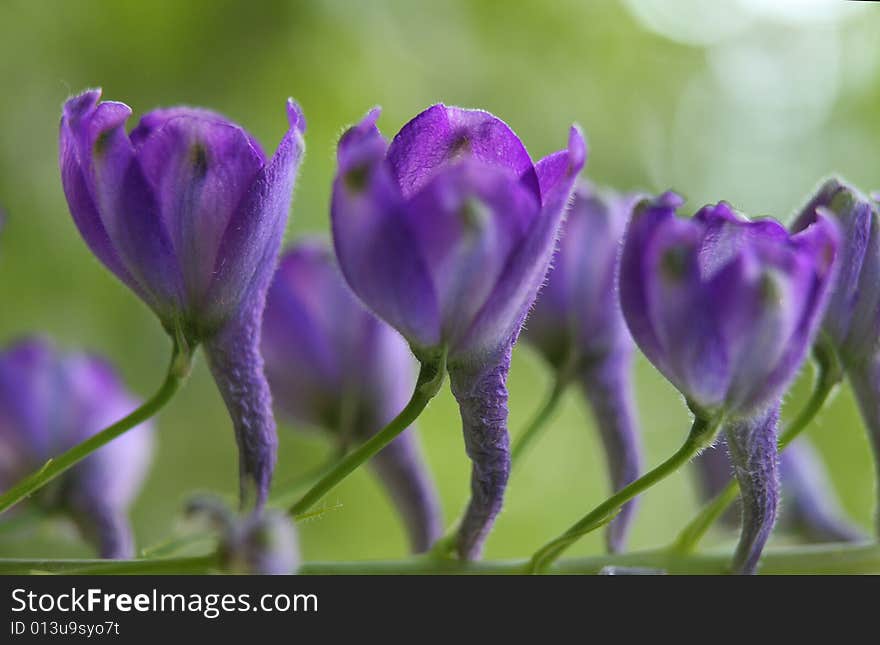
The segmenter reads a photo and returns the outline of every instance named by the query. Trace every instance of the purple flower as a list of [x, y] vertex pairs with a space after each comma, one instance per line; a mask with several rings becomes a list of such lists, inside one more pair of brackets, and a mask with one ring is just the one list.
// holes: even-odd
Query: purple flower
[[[331, 248], [323, 243], [311, 241], [298, 244], [284, 254], [269, 291], [263, 323], [262, 346], [266, 373], [277, 409], [291, 421], [328, 432], [343, 451], [353, 442], [363, 442], [388, 423], [406, 404], [415, 384], [414, 362], [406, 342], [392, 329], [369, 313], [350, 291], [338, 271]], [[393, 499], [407, 527], [413, 552], [426, 551], [442, 530], [440, 506], [435, 488], [422, 458], [414, 428], [403, 433], [376, 455], [370, 463]]]
[[[41, 467], [48, 460], [91, 436], [136, 408], [138, 403], [125, 389], [110, 366], [100, 358], [80, 353], [61, 354], [46, 340], [33, 338], [17, 342], [0, 353], [0, 490], [6, 490], [24, 476]], [[26, 502], [38, 504], [47, 510], [63, 510], [74, 520], [86, 538], [95, 545], [103, 558], [128, 558], [134, 554], [133, 538], [127, 515], [129, 506], [138, 493], [150, 463], [153, 439], [151, 423], [145, 423], [101, 448], [62, 476], [58, 481]]]
[[753, 573], [777, 517], [778, 479], [776, 440], [780, 399], [798, 370], [821, 322], [834, 274], [838, 235], [833, 221], [821, 216], [802, 232], [792, 236], [775, 220], [748, 221], [723, 202], [702, 208], [691, 220], [675, 217], [682, 200], [671, 192], [640, 203], [636, 208], [627, 233], [621, 264], [620, 287], [623, 314], [636, 342], [648, 358], [686, 397], [689, 407], [699, 419], [723, 421], [728, 449], [741, 490], [743, 526], [733, 565], [736, 572]]
[[294, 179], [304, 148], [302, 136], [305, 124], [298, 106], [291, 99], [287, 106], [290, 127], [272, 159], [267, 159], [256, 141], [240, 127], [211, 111], [185, 107], [158, 110], [145, 114], [129, 135], [124, 128], [132, 109], [119, 102], [99, 102], [100, 90], [91, 90], [68, 100], [64, 107], [60, 137], [60, 163], [64, 189], [73, 218], [90, 249], [124, 283], [152, 308], [169, 334], [192, 347], [204, 342], [211, 368], [232, 417], [240, 450], [243, 498], [255, 487], [258, 505], [265, 501], [275, 457], [275, 429], [259, 351], [260, 318], [286, 221]]
[[823, 328], [845, 366], [854, 365], [875, 355], [880, 347], [880, 214], [876, 203], [838, 178], [831, 178], [822, 185], [817, 193], [800, 212], [792, 227], [794, 231], [804, 230], [822, 214], [837, 221], [841, 232], [841, 243], [838, 262], [839, 268], [823, 323]]
[[842, 232], [839, 269], [823, 325], [824, 336], [837, 352], [854, 392], [873, 447], [875, 462], [880, 464], [880, 366], [880, 264], [880, 209], [874, 199], [866, 197], [839, 178], [832, 178], [823, 183], [815, 196], [804, 206], [793, 226], [796, 231], [807, 227], [819, 217], [825, 216], [836, 220]]
[[[637, 479], [641, 466], [641, 456], [630, 373], [633, 344], [621, 314], [617, 289], [617, 279], [621, 242], [632, 205], [632, 198], [597, 190], [583, 181], [576, 190], [574, 200], [562, 229], [560, 244], [543, 287], [524, 327], [524, 338], [535, 347], [557, 373], [557, 379], [579, 381], [593, 411], [605, 449], [612, 485], [617, 490]], [[609, 550], [615, 552], [623, 550], [635, 508], [634, 500], [625, 506], [608, 528], [607, 539]]]
[[620, 287], [622, 311], [635, 341], [650, 361], [684, 394], [695, 413], [706, 419], [722, 414], [727, 417], [750, 417], [775, 405], [802, 363], [820, 322], [832, 278], [838, 236], [833, 222], [822, 216], [799, 234], [790, 235], [780, 223], [769, 219], [748, 221], [724, 202], [702, 208], [692, 219], [677, 218], [675, 210], [683, 201], [672, 192], [640, 203], [636, 208], [626, 238], [621, 264]]
[[501, 506], [509, 470], [506, 381], [511, 347], [548, 268], [565, 205], [586, 157], [585, 145], [579, 130], [571, 128], [568, 147], [534, 164], [520, 140], [506, 124], [487, 112], [435, 105], [413, 118], [388, 144], [375, 125], [380, 111], [374, 110], [341, 137], [338, 152], [338, 170], [333, 189], [331, 216], [336, 251], [343, 276], [366, 305], [405, 337], [423, 364], [447, 351], [452, 390], [460, 404], [467, 452], [473, 461], [472, 498], [459, 532], [458, 552], [465, 558], [476, 558]]

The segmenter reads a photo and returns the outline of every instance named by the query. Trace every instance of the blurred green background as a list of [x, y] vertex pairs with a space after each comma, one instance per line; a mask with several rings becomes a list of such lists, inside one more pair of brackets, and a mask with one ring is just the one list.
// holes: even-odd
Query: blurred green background
[[[823, 175], [837, 170], [866, 190], [880, 186], [880, 5], [837, 1], [730, 0], [530, 1], [257, 2], [153, 0], [149, 2], [4, 0], [0, 5], [0, 202], [10, 215], [0, 240], [0, 338], [3, 342], [34, 330], [50, 334], [67, 347], [86, 347], [110, 357], [134, 392], [147, 397], [161, 382], [171, 344], [150, 312], [91, 255], [75, 229], [62, 194], [57, 166], [57, 123], [64, 98], [89, 86], [103, 86], [106, 98], [130, 103], [137, 115], [157, 106], [183, 103], [213, 107], [246, 126], [271, 150], [285, 130], [284, 99], [291, 94], [302, 104], [308, 119], [308, 151], [296, 191], [287, 240], [308, 232], [326, 232], [335, 143], [343, 127], [377, 103], [385, 108], [379, 125], [389, 136], [423, 107], [438, 101], [491, 110], [513, 126], [536, 158], [564, 146], [569, 123], [581, 122], [590, 140], [589, 177], [622, 189], [680, 190], [694, 207], [724, 198], [748, 213], [788, 218]], [[510, 485], [507, 504], [486, 547], [488, 557], [525, 556], [606, 496], [605, 469], [591, 421], [580, 398], [572, 391], [560, 413]], [[180, 530], [181, 503], [196, 490], [233, 494], [238, 484], [231, 424], [202, 360], [190, 382], [159, 418], [159, 442], [154, 468], [133, 512], [139, 544], [147, 547]], [[343, 506], [301, 526], [301, 541], [307, 559], [393, 558], [405, 553], [405, 536], [386, 499], [369, 473], [359, 471], [326, 500]], [[852, 398], [846, 388], [808, 433], [821, 448], [846, 510], [868, 527], [874, 502], [871, 457]], [[450, 520], [469, 495], [469, 472], [453, 398], [445, 391], [421, 417], [421, 435]], [[644, 359], [638, 358], [636, 384], [649, 465], [670, 454], [685, 436], [689, 420], [681, 399]], [[683, 471], [644, 496], [631, 546], [654, 547], [668, 541], [696, 508], [690, 474]], [[518, 432], [539, 404], [549, 374], [527, 347], [520, 346], [510, 375], [512, 433]], [[0, 553], [7, 556], [84, 556], [89, 550], [59, 524], [0, 538]], [[277, 481], [307, 471], [322, 460], [329, 446], [282, 425]], [[806, 369], [784, 408], [789, 416], [803, 403], [810, 384]], [[598, 534], [582, 541], [572, 553], [597, 553], [603, 548]]]

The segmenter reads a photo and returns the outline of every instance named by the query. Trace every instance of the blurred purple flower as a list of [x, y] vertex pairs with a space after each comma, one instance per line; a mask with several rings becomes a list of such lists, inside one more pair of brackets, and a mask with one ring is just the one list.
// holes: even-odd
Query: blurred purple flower
[[[804, 228], [823, 215], [835, 219], [842, 230], [840, 268], [823, 325], [825, 336], [836, 351], [854, 391], [873, 449], [876, 469], [880, 472], [880, 368], [880, 210], [875, 197], [868, 198], [839, 178], [831, 178], [824, 182], [816, 194], [802, 209], [793, 226], [796, 231]], [[877, 519], [880, 532], [880, 514]]]
[[[392, 420], [406, 404], [415, 384], [414, 361], [406, 343], [395, 331], [369, 313], [350, 291], [339, 273], [331, 249], [321, 241], [300, 242], [284, 254], [268, 294], [263, 323], [262, 346], [266, 373], [277, 409], [294, 422], [319, 429], [330, 434], [344, 452], [348, 443], [365, 441]], [[395, 503], [407, 527], [413, 552], [424, 552], [441, 533], [442, 520], [437, 493], [421, 454], [414, 429], [408, 429], [376, 455], [370, 463]]]
[[838, 262], [839, 268], [823, 323], [823, 328], [845, 366], [858, 364], [875, 355], [880, 347], [880, 215], [877, 204], [840, 179], [832, 178], [822, 184], [816, 195], [803, 207], [791, 229], [796, 232], [804, 230], [822, 216], [835, 220], [841, 232], [841, 242]]
[[[617, 490], [637, 479], [641, 467], [641, 453], [630, 374], [633, 343], [620, 312], [617, 281], [621, 243], [634, 198], [596, 189], [585, 182], [580, 182], [562, 229], [560, 243], [546, 281], [524, 326], [524, 338], [537, 349], [563, 380], [578, 379], [593, 411], [605, 450], [612, 486]], [[608, 528], [607, 542], [610, 552], [623, 551], [636, 504], [634, 499], [624, 507]]]
[[[22, 477], [39, 468], [49, 459], [82, 441], [131, 412], [139, 404], [125, 389], [110, 366], [99, 358], [84, 354], [61, 354], [46, 340], [34, 338], [17, 342], [0, 353], [0, 490], [6, 490]], [[128, 558], [134, 555], [134, 542], [127, 516], [129, 506], [139, 491], [151, 459], [153, 438], [151, 424], [146, 422], [101, 448], [26, 503], [35, 503], [50, 511], [62, 510], [74, 520], [85, 537], [107, 558]]]
[[691, 219], [677, 218], [676, 211], [683, 201], [672, 192], [640, 203], [636, 208], [628, 230], [621, 263], [620, 285], [622, 310], [633, 337], [648, 359], [681, 391], [697, 418], [721, 420], [743, 501], [743, 527], [734, 562], [736, 572], [753, 573], [776, 518], [778, 491], [776, 436], [780, 401], [810, 347], [824, 312], [835, 270], [838, 235], [834, 222], [823, 216], [795, 236], [773, 220], [748, 221], [724, 202], [703, 208]]
[[[818, 454], [806, 438], [801, 437], [778, 456], [781, 487], [781, 507], [778, 525], [784, 530], [798, 535], [811, 542], [823, 542], [858, 541], [866, 539], [865, 535], [846, 517], [835, 494], [826, 470]], [[697, 469], [700, 499], [707, 503], [724, 489], [733, 475], [733, 468], [722, 439], [715, 447], [703, 452], [694, 462]], [[738, 528], [740, 518], [738, 510], [732, 506], [722, 517], [723, 523], [732, 528]]]
[[286, 222], [294, 180], [304, 148], [302, 136], [305, 126], [300, 108], [290, 99], [286, 107], [290, 126], [271, 161], [266, 158], [258, 143], [244, 130], [216, 113], [184, 106], [146, 113], [129, 135], [124, 128], [132, 109], [119, 102], [99, 102], [101, 90], [90, 90], [70, 99], [64, 106], [60, 136], [60, 165], [65, 193], [73, 218], [87, 244], [104, 265], [151, 307], [173, 338], [183, 338], [191, 349], [204, 342], [214, 376], [232, 417], [239, 447], [243, 501], [254, 488], [258, 505], [265, 501], [275, 457], [276, 440], [268, 387], [263, 376], [259, 347], [260, 319]]
[[192, 499], [187, 506], [187, 515], [192, 516], [204, 516], [219, 532], [218, 552], [223, 570], [232, 573], [262, 575], [291, 575], [297, 573], [301, 562], [300, 557], [298, 536], [292, 519], [285, 513], [274, 509], [252, 512], [243, 517], [236, 516], [220, 499], [209, 497]]
[[580, 130], [571, 128], [568, 147], [534, 164], [520, 140], [506, 124], [487, 112], [435, 105], [422, 112], [402, 128], [389, 145], [375, 126], [380, 112], [376, 108], [341, 137], [338, 150], [338, 172], [334, 183], [331, 213], [335, 247], [343, 275], [356, 294], [379, 316], [406, 337], [418, 360], [431, 363], [446, 348], [452, 389], [460, 405], [467, 452], [473, 462], [472, 497], [458, 535], [458, 553], [465, 558], [476, 558], [501, 506], [509, 472], [506, 383], [511, 348], [548, 268], [565, 206], [587, 154]]

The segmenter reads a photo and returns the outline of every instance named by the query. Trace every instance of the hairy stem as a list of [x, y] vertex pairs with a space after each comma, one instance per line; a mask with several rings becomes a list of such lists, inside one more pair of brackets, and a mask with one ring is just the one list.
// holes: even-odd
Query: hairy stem
[[446, 366], [446, 350], [435, 360], [423, 362], [415, 389], [410, 400], [401, 412], [381, 430], [364, 443], [343, 458], [314, 484], [289, 510], [290, 514], [295, 517], [306, 512], [326, 494], [355, 470], [380, 451], [415, 421], [430, 401], [439, 391], [445, 378]]
[[176, 341], [167, 375], [161, 387], [148, 401], [124, 418], [59, 455], [46, 462], [41, 469], [28, 476], [0, 495], [0, 514], [18, 502], [32, 494], [109, 442], [154, 416], [162, 408], [167, 404], [189, 375], [191, 360], [191, 353], [184, 343]]
[[707, 420], [697, 417], [683, 445], [669, 458], [658, 466], [610, 497], [562, 534], [539, 549], [532, 557], [527, 568], [527, 572], [538, 573], [543, 571], [566, 550], [580, 538], [612, 520], [621, 507], [627, 502], [678, 470], [702, 449], [711, 444], [721, 423], [720, 419]]

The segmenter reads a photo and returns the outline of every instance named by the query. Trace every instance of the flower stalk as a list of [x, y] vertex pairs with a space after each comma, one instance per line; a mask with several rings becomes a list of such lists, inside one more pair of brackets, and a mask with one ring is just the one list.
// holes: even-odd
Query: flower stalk
[[316, 483], [294, 504], [290, 507], [289, 512], [292, 516], [296, 517], [306, 512], [325, 495], [361, 465], [375, 455], [415, 421], [428, 404], [439, 391], [445, 379], [446, 367], [446, 351], [444, 350], [436, 359], [423, 362], [413, 394], [409, 402], [399, 414], [380, 431], [342, 459]]
[[627, 502], [675, 472], [703, 449], [712, 443], [722, 423], [722, 418], [707, 419], [697, 416], [685, 442], [672, 456], [655, 468], [610, 497], [562, 534], [542, 547], [533, 555], [526, 568], [528, 573], [540, 573], [546, 570], [561, 554], [582, 537], [611, 521], [622, 506]]

